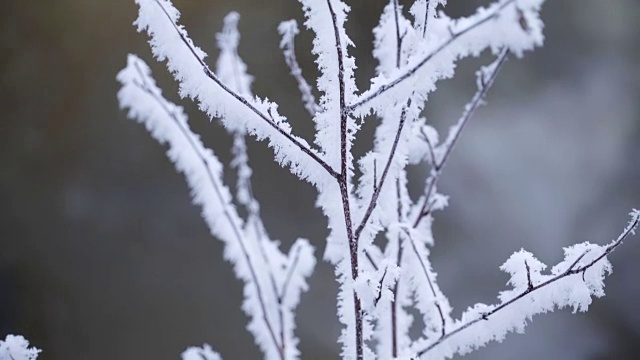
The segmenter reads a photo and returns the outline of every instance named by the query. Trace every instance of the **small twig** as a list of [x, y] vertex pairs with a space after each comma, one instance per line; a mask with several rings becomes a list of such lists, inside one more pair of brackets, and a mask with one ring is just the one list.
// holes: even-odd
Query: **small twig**
[[403, 107], [394, 140], [389, 153], [388, 158], [380, 178], [379, 183], [375, 186], [375, 190], [371, 197], [363, 217], [355, 231], [354, 236], [357, 242], [375, 208], [378, 204], [377, 201], [383, 185], [386, 179], [392, 163], [395, 157], [396, 151], [400, 140], [400, 136], [404, 127], [408, 108], [411, 104], [411, 99], [409, 99], [405, 107]]
[[401, 63], [402, 38], [400, 34], [399, 21], [399, 17], [398, 12], [400, 11], [399, 9], [398, 0], [391, 0], [393, 1], [394, 11], [395, 26], [396, 38], [396, 67], [399, 68]]
[[374, 159], [373, 164], [373, 190], [375, 194], [378, 190], [377, 182], [378, 184], [377, 175], [377, 159]]
[[363, 252], [368, 261], [375, 271], [377, 271], [379, 268], [376, 262], [373, 258], [369, 251], [366, 249], [364, 249]]
[[388, 266], [386, 266], [384, 270], [383, 274], [379, 282], [379, 290], [376, 298], [374, 302], [374, 306], [377, 306], [379, 301], [380, 300], [382, 295], [383, 287], [384, 280], [387, 274], [388, 268]]
[[[439, 159], [435, 160], [433, 165], [432, 174], [428, 180], [427, 190], [420, 210], [414, 222], [413, 227], [416, 228], [427, 213], [427, 206], [429, 206], [430, 198], [437, 182], [448, 159], [463, 130], [477, 109], [483, 104], [483, 100], [494, 82], [507, 59], [509, 54], [508, 50], [504, 49], [497, 58], [489, 67], [493, 70], [488, 75], [481, 71], [480, 74], [479, 88], [471, 100], [466, 106], [462, 116], [452, 128], [446, 141], [439, 147], [443, 147], [443, 152]], [[431, 149], [433, 158], [435, 159], [435, 150]], [[427, 137], [427, 147], [432, 147]]]
[[424, 139], [426, 144], [429, 151], [430, 159], [431, 166], [437, 171], [437, 160], [436, 160], [434, 148], [427, 134], [424, 129], [421, 126], [420, 130], [421, 134]]
[[428, 270], [414, 242], [410, 233], [406, 228], [404, 230], [407, 236], [414, 252], [418, 259], [429, 286], [432, 293], [434, 304], [438, 311], [441, 321], [441, 339], [445, 336], [446, 325], [446, 321], [440, 305], [438, 299], [436, 291], [430, 275]]
[[423, 32], [422, 37], [424, 38], [426, 37], [426, 33], [428, 21], [430, 6], [430, 0], [426, 0], [425, 13], [425, 15], [423, 27]]
[[578, 263], [589, 251], [590, 250], [586, 250], [585, 252], [576, 259], [566, 271], [568, 272], [572, 270]]
[[298, 248], [294, 256], [293, 261], [289, 266], [288, 272], [286, 278], [286, 279], [281, 289], [280, 293], [278, 297], [278, 301], [281, 302], [284, 297], [285, 297], [288, 290], [289, 284], [290, 282], [295, 269], [296, 268], [299, 261], [299, 256], [302, 248]]
[[[315, 98], [312, 91], [312, 88], [302, 74], [302, 70], [298, 63], [295, 51], [295, 43], [294, 38], [298, 30], [295, 21], [291, 20], [293, 28], [289, 29], [282, 28], [281, 32], [283, 39], [280, 46], [283, 50], [285, 61], [290, 70], [290, 74], [293, 76], [297, 83], [305, 108], [313, 118], [317, 112], [318, 114], [322, 109], [316, 102]], [[289, 34], [289, 41], [285, 41], [285, 31], [293, 32]]]
[[530, 290], [534, 288], [531, 277], [530, 268], [527, 261], [526, 260], [524, 261], [527, 274], [527, 279], [528, 285], [527, 287], [528, 291], [532, 291]]
[[[398, 345], [397, 336], [398, 338], [397, 321], [398, 293], [401, 279], [398, 279], [395, 283], [392, 291], [394, 300], [391, 305], [392, 350], [392, 355], [394, 358], [398, 356]], [[403, 208], [402, 188], [400, 178], [397, 176], [395, 184], [396, 188], [397, 210], [397, 217], [398, 223], [403, 223], [405, 219]], [[397, 244], [396, 266], [399, 268], [402, 262], [403, 250], [400, 233], [398, 232], [395, 240]]]

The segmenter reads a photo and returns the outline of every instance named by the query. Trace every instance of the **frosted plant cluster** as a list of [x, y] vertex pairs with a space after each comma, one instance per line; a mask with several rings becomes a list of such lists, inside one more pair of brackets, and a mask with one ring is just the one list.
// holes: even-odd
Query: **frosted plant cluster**
[[[315, 125], [315, 138], [308, 141], [296, 135], [291, 124], [275, 102], [252, 94], [252, 79], [239, 53], [238, 13], [229, 13], [217, 38], [220, 53], [214, 70], [207, 65], [205, 52], [195, 45], [179, 21], [179, 12], [169, 0], [134, 0], [139, 7], [138, 30], [147, 33], [155, 60], [164, 61], [180, 87], [180, 96], [194, 100], [211, 119], [219, 119], [234, 140], [231, 167], [237, 174], [237, 186], [232, 190], [223, 183], [223, 166], [212, 149], [207, 149], [191, 129], [183, 109], [164, 98], [144, 61], [132, 54], [117, 79], [123, 85], [117, 97], [132, 119], [144, 125], [154, 139], [167, 146], [167, 155], [186, 178], [195, 204], [199, 204], [212, 235], [225, 243], [224, 257], [232, 263], [237, 277], [244, 282], [244, 310], [250, 318], [248, 328], [267, 359], [299, 359], [293, 314], [315, 265], [314, 250], [306, 239], [298, 239], [287, 253], [268, 234], [261, 220], [259, 201], [254, 197], [245, 141], [248, 136], [266, 142], [278, 164], [312, 185], [318, 193], [317, 204], [327, 218], [329, 231], [323, 258], [334, 266], [339, 288], [336, 311], [343, 328], [340, 339], [342, 359], [444, 359], [469, 352], [493, 340], [500, 341], [510, 332], [521, 332], [534, 315], [568, 307], [576, 311], [586, 311], [594, 296], [603, 296], [604, 278], [612, 269], [606, 257], [634, 232], [640, 220], [640, 211], [632, 210], [630, 222], [616, 239], [605, 245], [579, 244], [564, 249], [564, 260], [549, 268], [524, 250], [515, 253], [499, 268], [511, 276], [495, 304], [476, 304], [454, 319], [448, 300], [437, 285], [437, 275], [430, 262], [433, 214], [447, 206], [448, 197], [438, 192], [438, 181], [454, 146], [509, 57], [518, 57], [543, 44], [542, 23], [539, 14], [544, 0], [499, 0], [467, 17], [452, 19], [445, 14], [446, 0], [412, 0], [407, 18], [398, 0], [389, 0], [374, 31], [373, 57], [379, 62], [368, 89], [358, 89], [354, 79], [356, 61], [349, 53], [353, 45], [345, 30], [349, 6], [342, 0], [299, 0], [305, 15], [304, 26], [315, 34], [312, 51], [321, 76], [313, 83], [307, 82], [296, 59], [295, 38], [300, 29], [293, 19], [278, 26], [284, 58], [301, 93], [301, 99]], [[440, 80], [453, 77], [457, 61], [486, 51], [494, 55], [495, 60], [477, 71], [477, 91], [443, 137], [421, 115], [429, 96]], [[378, 124], [371, 150], [356, 159], [351, 149], [365, 118]], [[407, 168], [414, 165], [430, 168], [422, 195], [415, 199], [408, 194]], [[209, 345], [186, 349], [182, 359], [222, 359]], [[425, 324], [419, 335], [409, 334], [415, 315]], [[381, 234], [387, 239], [379, 246], [372, 240]]]

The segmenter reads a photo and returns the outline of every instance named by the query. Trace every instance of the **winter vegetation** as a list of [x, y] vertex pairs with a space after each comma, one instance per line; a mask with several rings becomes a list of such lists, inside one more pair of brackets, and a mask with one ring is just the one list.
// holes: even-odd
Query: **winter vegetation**
[[[130, 54], [126, 68], [117, 76], [123, 87], [117, 97], [132, 119], [144, 124], [155, 139], [168, 145], [168, 156], [185, 176], [213, 236], [225, 242], [225, 255], [245, 285], [243, 309], [251, 319], [248, 328], [268, 360], [299, 358], [293, 314], [315, 265], [314, 250], [306, 240], [299, 238], [286, 254], [269, 238], [260, 218], [260, 206], [251, 189], [251, 173], [245, 143], [246, 136], [267, 142], [277, 162], [318, 190], [317, 203], [327, 218], [330, 231], [323, 258], [334, 265], [339, 288], [337, 311], [343, 330], [340, 339], [343, 359], [411, 359], [416, 358], [445, 359], [477, 349], [492, 340], [502, 341], [508, 332], [521, 332], [534, 315], [568, 307], [575, 311], [586, 311], [594, 296], [604, 296], [603, 279], [612, 269], [606, 257], [634, 232], [640, 220], [640, 211], [631, 211], [631, 220], [618, 237], [606, 245], [582, 243], [564, 249], [565, 259], [546, 272], [547, 266], [524, 250], [515, 253], [499, 268], [510, 275], [508, 288], [499, 293], [497, 303], [472, 305], [459, 319], [452, 318], [449, 302], [436, 283], [436, 273], [429, 262], [429, 250], [435, 243], [432, 234], [433, 213], [447, 207], [447, 197], [438, 192], [438, 181], [455, 144], [509, 57], [519, 57], [543, 43], [542, 24], [539, 14], [543, 0], [500, 0], [466, 18], [450, 19], [443, 11], [446, 0], [417, 0], [409, 7], [410, 19], [406, 19], [398, 0], [389, 1], [374, 32], [375, 41], [373, 56], [379, 63], [368, 90], [359, 90], [354, 81], [355, 59], [348, 54], [352, 44], [345, 30], [349, 5], [337, 0], [300, 0], [306, 17], [305, 27], [314, 33], [313, 51], [320, 74], [315, 86], [321, 97], [317, 100], [296, 59], [295, 38], [299, 31], [295, 20], [285, 21], [279, 27], [284, 58], [301, 92], [301, 100], [315, 124], [315, 137], [311, 143], [298, 136], [275, 102], [251, 94], [252, 79], [239, 53], [238, 13], [228, 14], [217, 40], [220, 53], [214, 71], [205, 62], [206, 54], [191, 41], [186, 30], [179, 23], [179, 12], [168, 0], [135, 0], [139, 7], [138, 30], [147, 32], [155, 59], [165, 62], [180, 85], [180, 96], [192, 98], [211, 119], [219, 119], [234, 139], [232, 168], [237, 172], [237, 186], [233, 192], [222, 181], [223, 165], [190, 129], [184, 110], [164, 98], [145, 62]], [[456, 61], [488, 50], [496, 59], [477, 71], [477, 91], [443, 138], [421, 115], [429, 96], [439, 81], [454, 76]], [[378, 121], [372, 148], [357, 160], [351, 148], [364, 121]], [[408, 195], [408, 166], [430, 167], [423, 194], [415, 200]], [[183, 352], [184, 359], [219, 359], [218, 355], [208, 345]], [[420, 314], [424, 328], [418, 337], [409, 335], [414, 313]], [[372, 241], [381, 233], [387, 239], [381, 248]], [[238, 208], [244, 208], [246, 216], [239, 215]]]
[[[510, 276], [506, 289], [499, 292], [495, 304], [474, 304], [455, 319], [449, 301], [438, 286], [436, 269], [430, 263], [430, 249], [436, 244], [432, 230], [434, 213], [447, 207], [448, 197], [437, 190], [440, 177], [458, 140], [509, 58], [521, 56], [543, 44], [543, 24], [539, 13], [545, 0], [499, 0], [467, 17], [452, 19], [445, 14], [446, 0], [409, 0], [407, 13], [398, 0], [389, 0], [374, 31], [374, 57], [378, 64], [368, 89], [358, 89], [355, 80], [356, 59], [348, 54], [353, 45], [344, 29], [350, 7], [342, 0], [299, 0], [305, 13], [304, 26], [314, 33], [313, 51], [320, 75], [315, 83], [306, 80], [296, 58], [295, 39], [300, 30], [295, 20], [283, 21], [278, 28], [284, 59], [299, 88], [302, 102], [315, 126], [315, 138], [308, 140], [296, 135], [292, 124], [273, 101], [252, 94], [252, 78], [239, 53], [238, 13], [229, 13], [216, 39], [220, 52], [213, 70], [205, 60], [208, 55], [195, 45], [179, 21], [179, 12], [169, 0], [135, 0], [139, 7], [137, 30], [148, 34], [153, 56], [165, 64], [180, 86], [180, 97], [193, 99], [212, 121], [220, 121], [233, 140], [233, 159], [226, 170], [236, 172], [236, 187], [230, 188], [223, 180], [224, 165], [191, 129], [184, 110], [164, 97], [145, 62], [135, 55], [129, 55], [126, 66], [116, 77], [122, 86], [117, 98], [131, 119], [144, 125], [154, 139], [167, 146], [167, 156], [185, 177], [212, 235], [225, 244], [224, 257], [231, 263], [238, 278], [244, 282], [244, 310], [250, 320], [247, 326], [266, 359], [285, 360], [301, 358], [295, 333], [295, 311], [315, 266], [318, 251], [301, 237], [286, 251], [270, 237], [261, 219], [260, 204], [253, 191], [246, 139], [251, 138], [268, 144], [277, 163], [317, 190], [317, 205], [325, 215], [330, 232], [323, 250], [323, 259], [333, 265], [340, 288], [337, 297], [337, 319], [342, 325], [342, 359], [445, 359], [470, 352], [492, 341], [502, 341], [509, 332], [521, 333], [534, 315], [565, 308], [585, 312], [594, 298], [604, 296], [604, 277], [613, 271], [607, 257], [634, 233], [640, 221], [640, 211], [634, 209], [620, 234], [604, 245], [583, 243], [564, 248], [564, 259], [549, 268], [524, 249], [514, 253], [499, 268]], [[476, 72], [476, 91], [446, 134], [440, 135], [422, 114], [430, 93], [436, 90], [438, 81], [453, 77], [458, 61], [487, 51], [496, 58]], [[39, 350], [29, 347], [25, 338], [10, 335], [0, 346], [0, 359], [36, 359]], [[352, 147], [365, 120], [377, 126], [370, 150], [358, 159]], [[409, 167], [429, 168], [421, 196], [409, 196]], [[222, 360], [208, 343], [200, 347], [189, 347], [181, 354], [184, 360]], [[424, 325], [419, 334], [409, 331], [415, 321]]]

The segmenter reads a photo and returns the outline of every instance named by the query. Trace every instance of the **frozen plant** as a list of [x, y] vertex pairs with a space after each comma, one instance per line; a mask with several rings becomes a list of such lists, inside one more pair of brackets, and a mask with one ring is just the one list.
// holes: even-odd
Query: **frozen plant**
[[29, 348], [29, 341], [22, 336], [9, 334], [4, 340], [0, 340], [0, 360], [32, 360], [36, 359], [41, 351], [34, 347]]
[[[499, 0], [467, 17], [452, 19], [443, 12], [447, 0], [415, 0], [410, 8], [411, 19], [406, 19], [398, 0], [389, 0], [374, 31], [374, 56], [379, 64], [367, 90], [359, 91], [354, 80], [355, 59], [348, 54], [352, 43], [344, 30], [349, 8], [342, 0], [300, 0], [306, 19], [304, 25], [315, 34], [313, 49], [320, 75], [315, 85], [321, 97], [316, 101], [313, 87], [305, 79], [296, 58], [294, 40], [299, 28], [294, 20], [283, 22], [278, 29], [285, 60], [300, 90], [302, 100], [316, 127], [312, 144], [297, 135], [275, 102], [251, 94], [252, 79], [238, 52], [238, 13], [228, 14], [217, 40], [220, 53], [214, 72], [205, 61], [206, 54], [194, 44], [178, 21], [179, 13], [169, 0], [135, 0], [139, 7], [138, 30], [147, 32], [155, 59], [163, 61], [180, 85], [180, 96], [192, 98], [211, 119], [219, 119], [234, 139], [232, 167], [237, 171], [237, 187], [233, 193], [222, 181], [223, 165], [190, 128], [182, 108], [166, 100], [151, 75], [149, 67], [138, 57], [130, 54], [126, 67], [117, 75], [122, 87], [118, 95], [121, 106], [128, 109], [129, 117], [145, 125], [155, 139], [168, 145], [168, 156], [185, 176], [212, 234], [225, 243], [225, 255], [245, 285], [243, 309], [251, 319], [248, 327], [267, 359], [289, 360], [299, 357], [294, 329], [294, 311], [316, 262], [309, 241], [299, 239], [285, 255], [269, 237], [261, 221], [259, 204], [253, 194], [245, 141], [246, 136], [267, 142], [277, 162], [317, 189], [317, 203], [327, 218], [330, 231], [323, 257], [334, 266], [339, 287], [337, 310], [343, 329], [340, 338], [342, 359], [445, 359], [474, 350], [493, 340], [501, 341], [508, 332], [521, 332], [533, 315], [566, 307], [585, 312], [594, 297], [603, 296], [603, 279], [612, 269], [606, 257], [634, 232], [640, 220], [640, 211], [632, 210], [630, 222], [616, 239], [603, 246], [586, 243], [564, 248], [565, 259], [550, 269], [525, 250], [514, 253], [500, 268], [510, 275], [509, 288], [501, 292], [495, 305], [473, 305], [456, 320], [447, 299], [438, 286], [428, 255], [434, 243], [432, 232], [433, 213], [446, 207], [448, 198], [438, 192], [438, 180], [457, 141], [510, 55], [518, 57], [543, 43], [542, 24], [539, 15], [543, 0]], [[420, 114], [439, 80], [453, 77], [457, 60], [487, 51], [496, 56], [494, 62], [477, 70], [477, 91], [442, 139]], [[378, 121], [372, 149], [356, 160], [351, 149], [365, 118], [372, 114]], [[416, 199], [409, 196], [407, 166], [430, 167], [423, 194]], [[209, 345], [184, 351], [183, 359], [220, 359]], [[416, 313], [425, 325], [416, 339], [408, 332]], [[380, 248], [372, 240], [381, 233], [387, 240]], [[245, 208], [242, 217], [236, 207]]]

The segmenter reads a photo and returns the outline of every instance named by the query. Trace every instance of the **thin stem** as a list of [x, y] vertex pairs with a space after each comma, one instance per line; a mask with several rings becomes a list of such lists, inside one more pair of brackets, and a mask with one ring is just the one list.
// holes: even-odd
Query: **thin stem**
[[428, 149], [430, 158], [429, 161], [431, 166], [435, 168], [436, 162], [436, 160], [434, 148], [428, 136], [424, 130], [424, 128], [421, 128], [420, 130]]
[[290, 70], [290, 74], [294, 77], [298, 85], [299, 91], [301, 92], [302, 100], [306, 109], [312, 117], [323, 109], [316, 103], [311, 87], [302, 74], [302, 71], [297, 60], [295, 52], [295, 47], [294, 36], [292, 35], [290, 40], [284, 44], [283, 52], [285, 59], [285, 61]]
[[374, 270], [377, 271], [379, 268], [376, 262], [373, 258], [370, 252], [366, 249], [364, 249], [363, 252], [365, 256]]
[[270, 118], [255, 107], [247, 100], [232, 90], [227, 86], [211, 71], [206, 63], [198, 55], [195, 50], [174, 22], [172, 21], [170, 16], [162, 5], [158, 0], [155, 0], [156, 4], [160, 7], [171, 23], [183, 42], [187, 47], [203, 68], [205, 75], [213, 81], [225, 91], [236, 99], [263, 120], [270, 126], [326, 170], [332, 177], [337, 178], [339, 174], [317, 154], [314, 150], [307, 147], [291, 134], [285, 131], [281, 128]]
[[374, 302], [374, 306], [377, 306], [382, 295], [384, 283], [384, 278], [385, 280], [388, 271], [388, 267], [385, 267], [383, 274], [379, 282], [379, 289], [378, 293]]
[[[263, 316], [266, 325], [274, 345], [278, 349], [281, 360], [285, 359], [284, 349], [278, 342], [272, 325], [267, 315], [266, 305], [262, 289], [258, 281], [258, 276], [252, 263], [243, 238], [241, 234], [240, 225], [234, 221], [227, 207], [222, 207], [224, 215], [232, 229], [249, 269], [251, 280], [255, 285], [256, 292]], [[163, 109], [174, 121], [186, 139], [193, 150], [200, 159], [207, 174], [207, 177], [217, 197], [221, 203], [224, 203], [225, 199], [221, 192], [219, 186], [211, 172], [209, 162], [200, 152], [194, 140], [187, 130], [172, 111], [167, 107], [163, 100], [144, 83], [143, 84], [135, 82], [136, 86], [148, 94], [158, 102]], [[136, 64], [136, 69], [142, 80], [144, 82], [144, 73]]]
[[430, 289], [432, 293], [434, 304], [438, 311], [441, 321], [441, 337], [444, 337], [446, 332], [446, 323], [445, 318], [440, 305], [438, 299], [431, 277], [422, 257], [419, 252], [413, 240], [409, 231], [405, 229], [405, 232], [408, 238], [413, 250], [415, 254], [418, 259], [424, 274], [427, 280]]
[[395, 27], [396, 37], [396, 67], [399, 68], [401, 63], [401, 54], [402, 42], [402, 38], [400, 34], [399, 19], [399, 14], [398, 16], [399, 9], [398, 0], [393, 0], [394, 10]]
[[292, 262], [289, 266], [288, 272], [284, 283], [279, 294], [278, 293], [277, 299], [279, 306], [279, 319], [281, 327], [280, 328], [280, 336], [283, 349], [286, 345], [285, 337], [284, 310], [284, 304], [283, 302], [289, 288], [289, 285], [294, 272], [298, 264], [301, 250], [301, 248], [298, 248], [295, 254]]
[[409, 99], [405, 107], [403, 107], [395, 137], [389, 155], [379, 182], [375, 187], [375, 190], [371, 197], [363, 218], [356, 229], [354, 236], [357, 242], [369, 219], [377, 205], [377, 201], [383, 185], [387, 177], [390, 168], [396, 153], [402, 131], [406, 120], [407, 110], [411, 103], [411, 99]]
[[[394, 299], [391, 304], [392, 354], [394, 358], [398, 356], [397, 311], [398, 301], [397, 296], [400, 283], [400, 278], [395, 283], [392, 291]], [[402, 37], [400, 33], [398, 0], [394, 0], [394, 16], [396, 32], [396, 68], [400, 68], [401, 64], [402, 44]], [[399, 224], [403, 221], [403, 211], [400, 181], [399, 177], [396, 177], [397, 214]], [[387, 165], [389, 165], [395, 154], [395, 150], [398, 142], [400, 133], [406, 117], [406, 107], [401, 115], [399, 127], [392, 148]], [[396, 266], [400, 267], [402, 255], [401, 237], [398, 233], [397, 240], [397, 253]], [[411, 99], [408, 100], [407, 108], [410, 104]], [[378, 196], [376, 194], [376, 203]]]
[[[356, 281], [358, 274], [358, 243], [353, 234], [353, 229], [350, 206], [350, 199], [348, 187], [348, 175], [347, 136], [348, 114], [346, 110], [345, 92], [344, 65], [343, 51], [340, 36], [336, 15], [330, 0], [326, 0], [332, 20], [335, 38], [335, 44], [337, 53], [338, 67], [339, 98], [340, 114], [340, 162], [341, 164], [340, 173], [337, 178], [339, 185], [343, 207], [346, 230], [349, 244], [351, 265], [352, 279]], [[364, 357], [363, 318], [360, 300], [354, 290], [353, 294], [355, 322], [356, 360], [362, 360]]]
[[348, 106], [347, 111], [350, 113], [363, 105], [385, 93], [413, 75], [423, 66], [435, 56], [445, 49], [461, 36], [473, 30], [479, 26], [498, 16], [498, 13], [508, 6], [515, 2], [515, 0], [508, 0], [481, 19], [461, 30], [456, 33], [452, 33], [449, 39], [445, 40], [442, 44], [426, 56], [415, 65], [411, 67], [405, 72], [393, 80], [379, 87], [377, 90], [356, 102]]
[[422, 37], [424, 38], [426, 37], [426, 33], [428, 21], [430, 6], [430, 0], [426, 0], [425, 12], [425, 16], [424, 20]]
[[480, 77], [479, 86], [471, 101], [466, 105], [462, 116], [457, 123], [453, 126], [447, 139], [442, 146], [443, 150], [442, 156], [438, 159], [428, 138], [425, 133], [424, 137], [433, 159], [433, 164], [432, 173], [428, 181], [427, 187], [421, 208], [413, 224], [413, 228], [417, 227], [422, 219], [430, 213], [431, 196], [442, 172], [443, 168], [450, 156], [455, 145], [459, 139], [462, 132], [477, 109], [481, 106], [486, 95], [493, 84], [504, 64], [508, 58], [509, 51], [504, 49], [490, 67], [493, 70], [488, 74], [484, 74], [480, 71]]
[[[400, 279], [397, 280], [392, 291], [394, 300], [391, 305], [391, 314], [392, 336], [392, 355], [394, 358], [398, 356], [398, 348], [397, 339], [398, 335], [397, 324], [398, 291], [399, 289]], [[396, 178], [397, 211], [397, 217], [399, 224], [404, 221], [402, 197], [400, 179]], [[401, 243], [401, 237], [399, 233], [396, 238], [397, 246], [397, 251], [396, 264], [399, 268], [402, 260], [403, 250]]]
[[[631, 222], [618, 237], [617, 239], [607, 246], [603, 253], [586, 264], [577, 268], [574, 266], [578, 263], [575, 262], [565, 271], [537, 285], [529, 287], [524, 291], [479, 317], [468, 322], [447, 333], [434, 342], [416, 353], [418, 357], [422, 356], [449, 338], [479, 322], [487, 320], [491, 316], [519, 300], [536, 291], [569, 276], [579, 274], [585, 272], [611, 253], [631, 234], [633, 234], [640, 221], [640, 215], [635, 214]], [[582, 254], [579, 259], [581, 259], [586, 254]]]
[[285, 282], [283, 285], [281, 290], [278, 296], [280, 302], [285, 297], [289, 287], [290, 282], [296, 267], [297, 267], [299, 260], [301, 249], [302, 248], [298, 248], [296, 253], [295, 254], [292, 262], [289, 267]]

